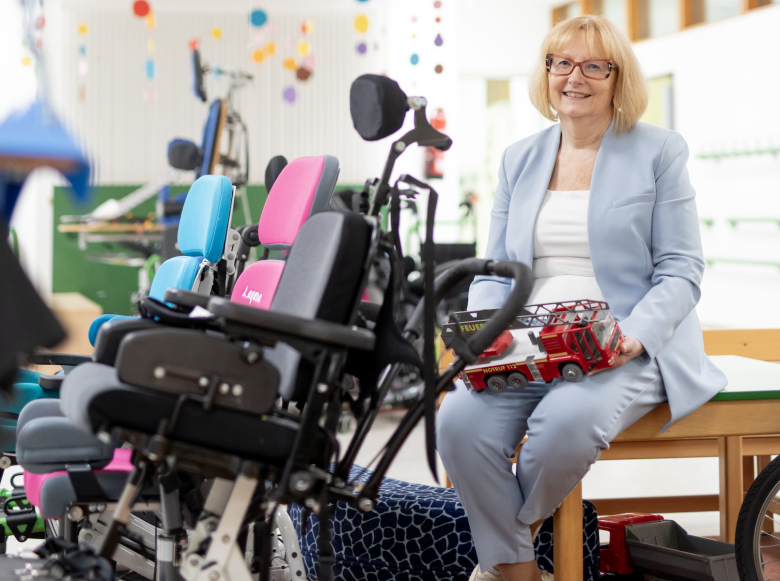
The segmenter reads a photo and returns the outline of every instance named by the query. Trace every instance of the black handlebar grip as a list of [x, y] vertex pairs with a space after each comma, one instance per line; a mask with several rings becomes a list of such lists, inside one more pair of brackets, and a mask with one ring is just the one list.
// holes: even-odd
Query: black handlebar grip
[[526, 304], [532, 290], [534, 278], [530, 269], [524, 264], [517, 262], [504, 261], [500, 262], [491, 262], [487, 268], [491, 275], [515, 279], [514, 286], [503, 306], [489, 319], [485, 326], [469, 339], [467, 343], [471, 352], [476, 355], [480, 354], [491, 345], [521, 311]]

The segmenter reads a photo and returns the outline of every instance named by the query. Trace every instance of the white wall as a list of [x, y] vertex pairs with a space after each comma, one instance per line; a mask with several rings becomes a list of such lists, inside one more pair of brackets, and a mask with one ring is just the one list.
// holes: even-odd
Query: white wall
[[[263, 5], [276, 29], [271, 35], [264, 26], [265, 38], [276, 43], [277, 53], [260, 64], [252, 63], [250, 44], [256, 31], [247, 21], [251, 5], [245, 2], [195, 3], [155, 2], [156, 29], [148, 30], [143, 19], [133, 17], [128, 2], [97, 2], [62, 0], [62, 16], [57, 28], [62, 31], [60, 76], [55, 88], [64, 119], [77, 130], [95, 163], [96, 184], [142, 183], [167, 170], [166, 152], [168, 140], [179, 136], [200, 143], [207, 107], [192, 94], [189, 39], [200, 37], [202, 58], [212, 66], [242, 69], [256, 76], [254, 82], [236, 94], [236, 106], [249, 127], [251, 182], [261, 182], [267, 160], [280, 153], [289, 158], [328, 153], [341, 159], [341, 183], [362, 182], [374, 167], [383, 147], [364, 144], [351, 129], [348, 104], [349, 85], [354, 78], [365, 72], [382, 72], [382, 0], [365, 4], [354, 2], [301, 3], [267, 2]], [[282, 69], [283, 59], [292, 56], [301, 61], [295, 50], [299, 40], [308, 40], [316, 62], [312, 77], [306, 82], [295, 81], [295, 73]], [[225, 95], [228, 80], [207, 77], [206, 85], [210, 100]], [[369, 33], [360, 36], [354, 29], [354, 17], [362, 12], [369, 16]], [[283, 101], [282, 92], [288, 84], [295, 86], [299, 99], [292, 105]], [[85, 78], [78, 74], [80, 45], [85, 45], [88, 73]], [[146, 80], [144, 66], [148, 58], [155, 60], [155, 79]], [[299, 27], [306, 18], [314, 23], [314, 31], [304, 37]], [[361, 57], [354, 48], [363, 39], [370, 49]], [[147, 103], [142, 96], [149, 90], [155, 91], [156, 100]], [[212, 27], [222, 28], [222, 39], [210, 37]], [[87, 24], [88, 34], [78, 35], [78, 25]], [[154, 53], [147, 54], [147, 40], [154, 40]], [[78, 98], [83, 84], [85, 99]]]
[[[692, 182], [697, 191], [697, 203], [700, 217], [716, 219], [713, 228], [701, 227], [705, 257], [780, 262], [780, 226], [773, 224], [741, 224], [735, 229], [726, 222], [727, 218], [751, 217], [780, 218], [780, 159], [771, 155], [729, 158], [718, 161], [697, 159], [697, 155], [721, 151], [740, 151], [780, 145], [780, 109], [776, 104], [780, 81], [771, 64], [776, 46], [776, 32], [780, 26], [780, 7], [772, 6], [740, 16], [635, 44], [635, 50], [648, 77], [674, 74], [675, 127], [688, 141], [691, 157], [688, 165]], [[716, 264], [706, 269], [698, 312], [703, 324], [716, 327], [780, 327], [780, 311], [757, 309], [759, 305], [773, 304], [780, 291], [780, 267]]]

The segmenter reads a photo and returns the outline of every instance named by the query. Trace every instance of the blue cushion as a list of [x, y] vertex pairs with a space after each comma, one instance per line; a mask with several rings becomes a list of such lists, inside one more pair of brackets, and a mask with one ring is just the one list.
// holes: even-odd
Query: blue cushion
[[212, 263], [218, 262], [222, 256], [229, 223], [232, 204], [232, 182], [225, 176], [206, 175], [201, 177], [192, 185], [186, 198], [178, 229], [178, 242], [179, 250], [188, 257], [203, 256]]
[[133, 319], [134, 317], [111, 314], [105, 314], [96, 318], [89, 327], [88, 337], [90, 344], [94, 347], [98, 333], [103, 324], [114, 319]]
[[18, 369], [16, 378], [15, 379], [15, 383], [30, 383], [37, 384], [41, 373], [33, 371], [26, 369]]
[[186, 290], [190, 290], [192, 287], [199, 269], [201, 260], [198, 258], [183, 256], [171, 258], [162, 264], [155, 275], [152, 283], [149, 296], [160, 301], [164, 301], [164, 297], [167, 290], [171, 288]]

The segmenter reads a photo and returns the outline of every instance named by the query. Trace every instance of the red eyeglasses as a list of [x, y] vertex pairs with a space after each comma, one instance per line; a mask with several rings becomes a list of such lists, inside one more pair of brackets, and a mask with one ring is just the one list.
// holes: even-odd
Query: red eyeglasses
[[558, 76], [567, 76], [571, 74], [575, 68], [579, 66], [582, 73], [585, 77], [597, 80], [608, 79], [613, 68], [617, 68], [610, 59], [592, 59], [580, 62], [571, 59], [560, 55], [548, 54], [546, 57], [546, 68], [549, 73]]

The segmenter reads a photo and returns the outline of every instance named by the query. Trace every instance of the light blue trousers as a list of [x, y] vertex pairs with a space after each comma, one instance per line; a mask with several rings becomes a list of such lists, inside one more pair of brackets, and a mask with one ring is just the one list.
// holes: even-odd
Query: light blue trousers
[[[446, 471], [467, 513], [482, 571], [501, 563], [527, 562], [535, 559], [530, 525], [543, 518], [548, 518], [583, 477], [612, 439], [667, 398], [657, 363], [644, 354], [618, 368], [587, 376], [579, 384], [558, 380], [550, 384], [531, 383], [523, 390], [509, 389], [501, 394], [471, 391], [459, 380], [456, 390], [445, 397], [437, 417], [437, 446]], [[521, 448], [515, 476], [510, 459], [526, 433], [529, 441]]]

